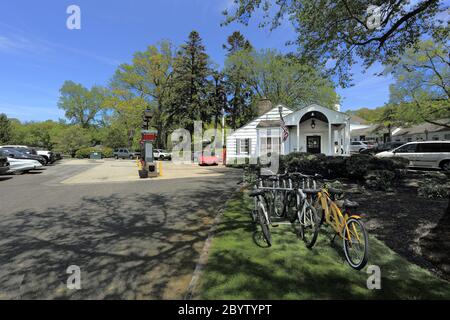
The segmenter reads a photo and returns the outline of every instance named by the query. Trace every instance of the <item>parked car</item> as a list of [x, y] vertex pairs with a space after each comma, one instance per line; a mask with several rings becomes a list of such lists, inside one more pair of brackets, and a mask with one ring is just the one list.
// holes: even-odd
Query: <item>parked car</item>
[[7, 158], [6, 153], [3, 153], [0, 148], [0, 175], [7, 173], [10, 169], [10, 165]]
[[48, 162], [44, 157], [34, 154], [27, 148], [13, 148], [3, 147], [0, 149], [3, 149], [8, 155], [8, 157], [19, 159], [30, 159], [35, 160], [39, 162], [43, 165], [46, 165]]
[[408, 159], [410, 162], [409, 167], [426, 168], [442, 169], [445, 171], [450, 172], [450, 141], [426, 141], [424, 142], [414, 142], [408, 143], [390, 151], [386, 151], [376, 154], [376, 157], [383, 158], [398, 156]]
[[117, 159], [121, 158], [122, 159], [133, 159], [140, 155], [139, 154], [135, 152], [129, 151], [128, 149], [124, 148], [118, 148], [120, 149], [116, 149], [113, 153], [114, 158]]
[[219, 165], [219, 160], [217, 156], [213, 155], [210, 156], [200, 155], [198, 159], [199, 161], [199, 165], [202, 166], [215, 166]]
[[388, 143], [381, 144], [377, 146], [372, 148], [366, 149], [360, 152], [360, 153], [365, 154], [372, 154], [374, 155], [378, 153], [386, 151], [390, 151], [401, 146], [405, 144], [405, 142], [386, 142]]
[[373, 147], [374, 146], [365, 141], [352, 141], [350, 145], [350, 152], [355, 153], [360, 153], [365, 150], [369, 149]]
[[11, 148], [20, 150], [21, 149], [25, 149], [31, 152], [31, 154], [36, 155], [42, 156], [46, 161], [48, 163], [46, 164], [55, 162], [55, 157], [53, 153], [53, 152], [46, 150], [41, 150], [22, 145], [7, 145], [5, 146], [0, 146], [0, 148]]
[[46, 150], [36, 150], [37, 154], [43, 157], [47, 160], [48, 163], [54, 163], [56, 160], [54, 153], [50, 151]]
[[154, 159], [163, 160], [169, 160], [169, 162], [172, 158], [172, 153], [168, 152], [165, 150], [159, 149], [155, 149], [153, 152]]
[[21, 173], [28, 172], [28, 171], [42, 167], [42, 164], [35, 160], [29, 159], [22, 159], [12, 158], [8, 157], [8, 153], [4, 150], [0, 148], [0, 152], [3, 156], [7, 156], [7, 160], [9, 164], [9, 171], [6, 173]]

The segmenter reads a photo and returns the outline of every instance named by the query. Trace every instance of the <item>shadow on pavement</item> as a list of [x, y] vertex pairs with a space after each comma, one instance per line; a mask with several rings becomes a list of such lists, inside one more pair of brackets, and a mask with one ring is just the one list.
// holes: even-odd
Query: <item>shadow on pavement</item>
[[[52, 207], [43, 211], [25, 210], [4, 217], [0, 222], [0, 299], [24, 299], [167, 299], [182, 298], [189, 283], [198, 258], [218, 208], [224, 204], [232, 190], [217, 193], [217, 181], [209, 181], [203, 191], [187, 191], [182, 194], [130, 194], [126, 195], [116, 194], [106, 197], [84, 197], [78, 205]], [[69, 275], [65, 272], [71, 264], [81, 267], [81, 290], [67, 290], [66, 283]]]

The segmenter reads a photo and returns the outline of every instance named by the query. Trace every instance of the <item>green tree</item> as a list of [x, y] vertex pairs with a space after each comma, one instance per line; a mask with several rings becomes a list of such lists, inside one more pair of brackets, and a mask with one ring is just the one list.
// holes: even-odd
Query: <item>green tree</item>
[[305, 64], [291, 55], [283, 55], [273, 50], [262, 50], [259, 52], [253, 52], [250, 59], [246, 64], [247, 81], [253, 90], [258, 99], [265, 97], [271, 100], [275, 104], [281, 103], [297, 109], [313, 103], [321, 104], [325, 107], [334, 108], [335, 104], [339, 102], [339, 98], [331, 81], [317, 70]]
[[91, 138], [88, 130], [79, 125], [71, 125], [58, 132], [53, 138], [53, 142], [55, 146], [54, 150], [64, 153], [69, 154], [74, 158], [77, 151], [82, 148], [91, 146]]
[[[398, 105], [402, 108], [401, 117], [404, 122], [413, 123], [426, 122], [434, 124], [438, 124], [437, 119], [450, 118], [450, 60], [449, 56], [450, 46], [446, 43], [438, 43], [432, 40], [421, 41], [415, 48], [408, 48], [405, 53], [386, 68], [386, 72], [390, 72], [394, 75], [395, 83], [390, 86], [390, 102]], [[450, 120], [444, 125], [450, 128]]]
[[228, 56], [240, 51], [245, 50], [250, 51], [254, 50], [251, 44], [239, 31], [234, 31], [227, 39], [227, 43], [223, 45], [223, 50], [224, 48], [227, 52]]
[[224, 72], [226, 93], [230, 98], [226, 111], [229, 115], [228, 120], [229, 118], [228, 124], [234, 129], [238, 128], [245, 124], [255, 115], [252, 106], [252, 100], [253, 92], [248, 80], [248, 64], [252, 59], [251, 53], [253, 50], [249, 41], [245, 39], [243, 35], [239, 32], [234, 32], [227, 40], [227, 44], [222, 46], [227, 50], [227, 58], [225, 62]]
[[72, 123], [77, 124], [84, 128], [87, 128], [95, 123], [97, 117], [104, 105], [104, 101], [105, 89], [97, 86], [92, 87], [90, 90], [84, 87], [80, 84], [75, 83], [71, 81], [66, 81], [60, 90], [61, 97], [59, 98], [58, 107], [65, 111], [65, 115]]
[[175, 59], [173, 74], [173, 90], [174, 96], [172, 102], [172, 107], [170, 113], [170, 119], [175, 121], [179, 125], [193, 133], [194, 125], [194, 121], [202, 121], [206, 123], [210, 121], [214, 113], [211, 109], [208, 100], [208, 89], [211, 88], [209, 81], [211, 73], [209, 66], [209, 57], [205, 51], [205, 48], [198, 32], [192, 31], [189, 36], [188, 41], [180, 47]]
[[151, 109], [153, 113], [152, 126], [159, 131], [157, 143], [159, 147], [165, 147], [167, 133], [170, 128], [168, 121], [168, 109], [171, 102], [171, 81], [174, 56], [171, 42], [164, 41], [156, 45], [149, 46], [145, 52], [137, 52], [134, 56], [132, 64], [124, 64], [119, 67], [111, 82], [110, 87], [111, 92], [106, 103], [114, 109], [114, 118], [126, 127], [129, 144], [130, 148], [135, 136], [142, 124], [142, 114], [145, 109]]
[[3, 114], [0, 114], [0, 143], [7, 143], [11, 140], [12, 134], [11, 130], [11, 125], [10, 121], [6, 115], [6, 114], [1, 113]]
[[[348, 85], [351, 75], [349, 69], [355, 62], [355, 58], [361, 58], [366, 68], [376, 61], [386, 62], [389, 58], [399, 56], [405, 48], [417, 42], [423, 34], [429, 33], [435, 26], [435, 18], [438, 13], [444, 12], [449, 6], [441, 5], [444, 1], [432, 0], [406, 1], [402, 0], [374, 0], [369, 2], [364, 0], [347, 0], [331, 2], [327, 0], [301, 0], [297, 1], [287, 0], [235, 0], [236, 6], [233, 12], [225, 12], [226, 18], [225, 25], [234, 21], [248, 24], [255, 11], [262, 10], [266, 18], [259, 26], [277, 28], [286, 18], [290, 20], [298, 36], [293, 42], [297, 45], [299, 57], [314, 64], [335, 61], [333, 71], [338, 73], [341, 85]], [[370, 10], [369, 5], [378, 7], [374, 12]]]

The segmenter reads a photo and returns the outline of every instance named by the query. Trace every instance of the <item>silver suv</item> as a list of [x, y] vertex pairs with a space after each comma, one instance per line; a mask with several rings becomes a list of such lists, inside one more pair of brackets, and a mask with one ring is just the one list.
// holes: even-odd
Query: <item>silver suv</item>
[[134, 152], [132, 152], [125, 148], [118, 148], [120, 149], [116, 149], [113, 154], [114, 158], [119, 159], [133, 159], [137, 157], [138, 155]]
[[408, 143], [391, 151], [387, 151], [379, 153], [375, 156], [381, 158], [397, 156], [405, 158], [410, 161], [410, 167], [442, 169], [445, 171], [450, 172], [450, 141], [428, 141], [424, 142], [414, 142]]

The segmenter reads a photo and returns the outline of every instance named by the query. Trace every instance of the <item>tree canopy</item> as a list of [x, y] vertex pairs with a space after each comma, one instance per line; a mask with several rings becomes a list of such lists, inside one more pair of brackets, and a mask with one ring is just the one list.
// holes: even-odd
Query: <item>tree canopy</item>
[[364, 0], [347, 0], [331, 2], [327, 0], [278, 0], [274, 1], [266, 0], [235, 0], [235, 7], [231, 12], [225, 11], [225, 25], [235, 21], [246, 24], [250, 23], [250, 18], [259, 10], [263, 11], [265, 17], [259, 26], [275, 29], [288, 19], [298, 36], [290, 42], [297, 46], [299, 57], [314, 64], [334, 62], [333, 72], [339, 75], [340, 84], [344, 86], [348, 84], [351, 78], [350, 68], [355, 62], [357, 58], [361, 59], [366, 68], [376, 61], [384, 62], [403, 53], [406, 48], [417, 43], [423, 34], [431, 34], [436, 27], [442, 23], [435, 19], [439, 13], [444, 12], [447, 8], [442, 1], [434, 0], [420, 0], [416, 1], [400, 0], [375, 0], [368, 2]]

